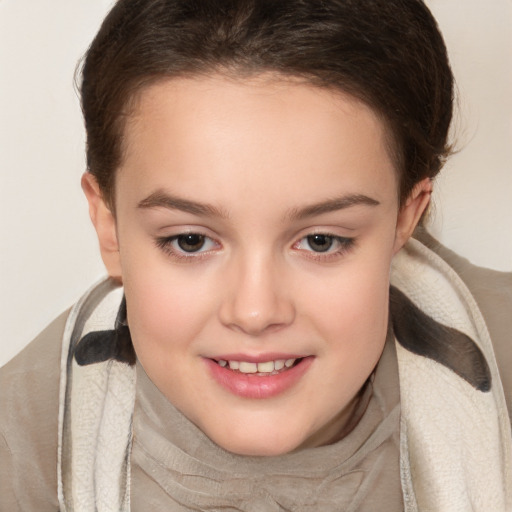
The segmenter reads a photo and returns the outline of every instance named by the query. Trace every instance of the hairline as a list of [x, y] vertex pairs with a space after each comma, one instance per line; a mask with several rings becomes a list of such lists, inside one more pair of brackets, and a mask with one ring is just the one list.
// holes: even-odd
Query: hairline
[[319, 76], [311, 73], [289, 73], [264, 67], [259, 68], [247, 66], [227, 66], [220, 65], [216, 66], [205, 66], [204, 69], [188, 70], [173, 73], [141, 76], [134, 79], [126, 85], [126, 98], [124, 102], [123, 110], [116, 118], [116, 127], [119, 144], [119, 161], [111, 179], [108, 197], [104, 197], [105, 203], [115, 215], [115, 191], [116, 179], [126, 155], [125, 135], [128, 122], [133, 118], [139, 106], [143, 94], [152, 87], [162, 83], [185, 79], [194, 80], [204, 78], [226, 78], [235, 82], [243, 82], [248, 79], [269, 77], [269, 82], [284, 83], [307, 85], [342, 95], [369, 108], [382, 124], [384, 146], [393, 165], [397, 182], [397, 198], [400, 208], [402, 204], [402, 180], [404, 172], [402, 155], [397, 138], [398, 132], [393, 129], [392, 122], [377, 106], [367, 99], [357, 95], [343, 87], [328, 83]]

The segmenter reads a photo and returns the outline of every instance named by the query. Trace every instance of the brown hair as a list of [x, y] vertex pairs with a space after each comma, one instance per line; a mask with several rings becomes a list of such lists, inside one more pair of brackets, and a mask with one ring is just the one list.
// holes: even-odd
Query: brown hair
[[104, 21], [85, 57], [82, 70], [81, 94], [87, 137], [87, 169], [96, 177], [105, 199], [113, 207], [115, 172], [122, 160], [122, 140], [124, 124], [131, 102], [144, 87], [160, 79], [220, 72], [244, 76], [268, 71], [304, 79], [310, 83], [343, 91], [363, 101], [380, 114], [391, 131], [397, 168], [400, 178], [400, 200], [402, 204], [416, 182], [437, 175], [449, 151], [447, 136], [452, 114], [453, 80], [443, 40], [433, 17], [421, 0], [118, 0]]

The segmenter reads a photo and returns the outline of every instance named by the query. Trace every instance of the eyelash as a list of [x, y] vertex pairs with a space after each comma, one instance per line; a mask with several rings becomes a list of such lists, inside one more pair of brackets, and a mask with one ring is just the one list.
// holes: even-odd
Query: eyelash
[[[327, 261], [341, 257], [353, 249], [356, 243], [356, 238], [343, 237], [329, 233], [323, 232], [317, 232], [306, 235], [293, 244], [292, 248], [306, 254], [306, 257], [318, 261]], [[210, 237], [199, 232], [187, 232], [167, 237], [159, 237], [155, 239], [156, 245], [168, 255], [177, 260], [197, 261], [210, 255], [212, 249], [203, 250], [204, 244], [200, 247], [198, 251], [187, 251], [173, 246], [179, 241], [180, 237], [193, 236], [201, 237], [204, 242], [219, 246], [221, 245]], [[314, 251], [311, 247], [311, 237], [320, 236], [330, 239], [333, 244], [324, 251]], [[306, 250], [299, 247], [305, 241], [310, 246], [310, 250]], [[330, 250], [335, 244], [338, 246], [335, 250]]]
[[[339, 236], [331, 233], [321, 232], [313, 232], [303, 237], [293, 245], [293, 249], [301, 250], [298, 246], [304, 241], [309, 245], [311, 241], [307, 239], [318, 236], [329, 238], [332, 244], [326, 251], [302, 250], [308, 255], [305, 257], [319, 261], [329, 261], [343, 256], [349, 252], [355, 247], [356, 239], [352, 238]], [[330, 250], [334, 245], [338, 245], [335, 250]]]
[[182, 249], [176, 248], [172, 245], [178, 241], [180, 237], [193, 236], [202, 237], [204, 241], [208, 241], [218, 246], [219, 244], [210, 237], [199, 232], [185, 232], [168, 237], [159, 237], [155, 240], [157, 247], [164, 251], [168, 255], [178, 260], [192, 260], [197, 261], [197, 260], [208, 256], [211, 251], [210, 250], [202, 251], [192, 251], [188, 252]]

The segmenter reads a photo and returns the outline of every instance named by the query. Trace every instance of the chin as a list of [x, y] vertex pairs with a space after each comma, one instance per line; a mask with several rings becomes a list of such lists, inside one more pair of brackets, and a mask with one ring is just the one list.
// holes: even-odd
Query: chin
[[303, 440], [293, 441], [292, 436], [281, 433], [269, 436], [265, 429], [261, 429], [252, 436], [245, 431], [240, 434], [231, 430], [227, 435], [217, 436], [213, 435], [208, 437], [222, 448], [234, 454], [242, 456], [252, 456], [257, 457], [261, 456], [268, 457], [284, 455], [293, 451], [302, 444]]

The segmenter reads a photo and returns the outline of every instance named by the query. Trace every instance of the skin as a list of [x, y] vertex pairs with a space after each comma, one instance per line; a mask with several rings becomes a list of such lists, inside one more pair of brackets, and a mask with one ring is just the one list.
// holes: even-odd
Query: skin
[[[276, 76], [265, 75], [241, 81], [218, 76], [163, 81], [144, 90], [124, 132], [125, 156], [116, 177], [115, 215], [109, 210], [93, 176], [86, 172], [82, 182], [106, 267], [125, 287], [129, 324], [136, 353], [147, 374], [165, 397], [220, 446], [239, 455], [278, 455], [304, 447], [328, 444], [341, 436], [358, 408], [359, 392], [378, 361], [386, 339], [390, 262], [407, 240], [430, 199], [431, 185], [428, 179], [417, 184], [405, 205], [399, 211], [397, 174], [386, 141], [385, 125], [371, 109], [349, 96]], [[258, 357], [277, 352], [311, 356], [311, 364], [294, 386], [270, 398], [248, 398], [235, 395], [220, 385], [207, 369], [206, 359], [234, 353]], [[186, 254], [171, 237], [190, 232], [205, 235], [205, 245], [195, 252]], [[327, 234], [336, 237], [327, 252], [319, 252], [307, 237], [312, 234]], [[195, 210], [182, 200], [199, 203]], [[360, 198], [353, 205], [345, 198]], [[372, 200], [360, 202], [361, 195]]]

